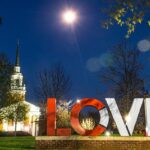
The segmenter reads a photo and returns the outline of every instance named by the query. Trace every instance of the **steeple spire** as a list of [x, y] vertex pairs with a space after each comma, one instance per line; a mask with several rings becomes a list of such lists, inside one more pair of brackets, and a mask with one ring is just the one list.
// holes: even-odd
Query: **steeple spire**
[[17, 42], [16, 55], [16, 59], [15, 66], [19, 66], [20, 65], [19, 52], [19, 39]]

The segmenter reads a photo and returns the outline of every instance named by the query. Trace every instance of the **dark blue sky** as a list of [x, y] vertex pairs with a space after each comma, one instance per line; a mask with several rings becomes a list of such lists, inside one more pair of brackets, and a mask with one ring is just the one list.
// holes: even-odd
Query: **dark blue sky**
[[[51, 64], [58, 62], [56, 61], [62, 62], [65, 67], [67, 72], [71, 77], [73, 82], [73, 86], [70, 94], [72, 98], [91, 97], [98, 97], [97, 92], [100, 89], [102, 89], [101, 84], [98, 79], [96, 72], [91, 72], [87, 69], [86, 64], [89, 59], [95, 57], [99, 57], [108, 51], [110, 48], [123, 40], [125, 35], [126, 31], [118, 26], [117, 25], [108, 30], [103, 29], [100, 25], [100, 21], [105, 18], [103, 14], [101, 14], [101, 10], [103, 7], [100, 0], [69, 0], [71, 1], [63, 0], [0, 0], [0, 14], [3, 18], [3, 24], [0, 28], [0, 51], [3, 51], [7, 53], [13, 63], [15, 61], [15, 57], [16, 43], [18, 38], [20, 40], [21, 54], [21, 63], [22, 71], [24, 75], [28, 92], [27, 96], [30, 101], [36, 101], [32, 90], [35, 84], [37, 84], [37, 73], [45, 68], [49, 68]], [[69, 26], [65, 26], [60, 20], [60, 13], [67, 7], [71, 7], [78, 11], [79, 17], [79, 22], [75, 25], [73, 31]], [[136, 32], [131, 36], [129, 40], [132, 45], [136, 46], [139, 41], [145, 39], [150, 40], [150, 30], [146, 25], [142, 25], [137, 27]], [[143, 53], [143, 57], [149, 59], [150, 52]], [[145, 65], [148, 73], [149, 65], [149, 61], [147, 61]]]

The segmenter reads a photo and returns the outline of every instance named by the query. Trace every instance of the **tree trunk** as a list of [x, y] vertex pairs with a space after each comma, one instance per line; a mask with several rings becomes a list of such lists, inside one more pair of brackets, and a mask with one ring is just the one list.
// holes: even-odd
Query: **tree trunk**
[[15, 121], [15, 129], [14, 136], [18, 135], [16, 134], [17, 132], [17, 118]]

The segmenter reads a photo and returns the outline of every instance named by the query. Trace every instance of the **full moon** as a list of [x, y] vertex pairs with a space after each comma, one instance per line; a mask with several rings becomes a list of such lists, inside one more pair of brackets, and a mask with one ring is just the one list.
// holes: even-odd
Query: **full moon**
[[62, 19], [64, 23], [69, 24], [74, 24], [77, 20], [77, 15], [76, 11], [72, 10], [67, 10], [63, 12], [62, 15]]

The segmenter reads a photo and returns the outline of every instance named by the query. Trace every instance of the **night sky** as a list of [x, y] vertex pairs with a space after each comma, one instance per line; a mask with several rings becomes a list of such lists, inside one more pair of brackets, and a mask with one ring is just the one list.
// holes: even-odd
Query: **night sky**
[[[116, 25], [108, 30], [103, 29], [100, 25], [101, 20], [105, 19], [105, 15], [101, 13], [101, 9], [104, 7], [100, 0], [69, 0], [71, 1], [63, 0], [0, 0], [0, 14], [3, 18], [3, 23], [0, 27], [0, 50], [7, 53], [12, 62], [15, 62], [15, 57], [16, 45], [18, 38], [20, 41], [20, 52], [22, 72], [23, 72], [27, 88], [27, 99], [30, 101], [37, 101], [33, 93], [33, 88], [37, 83], [37, 73], [41, 70], [48, 68], [53, 64], [57, 62], [61, 62], [70, 76], [73, 83], [71, 92], [69, 94], [71, 98], [94, 97], [99, 99], [98, 91], [103, 89], [102, 85], [99, 81], [98, 76], [98, 72], [105, 66], [95, 66], [98, 65], [91, 62], [96, 58], [101, 58], [106, 55], [109, 49], [123, 40], [126, 34], [126, 30]], [[136, 31], [128, 40], [132, 46], [137, 47], [137, 44], [142, 40], [150, 40], [150, 28], [144, 24], [137, 26]], [[74, 9], [78, 12], [79, 18], [78, 22], [72, 27], [63, 24], [60, 18], [62, 11], [68, 7]], [[148, 50], [142, 53], [142, 59], [145, 65], [145, 73], [148, 73], [150, 68], [150, 53]], [[94, 64], [94, 70], [90, 68]]]

